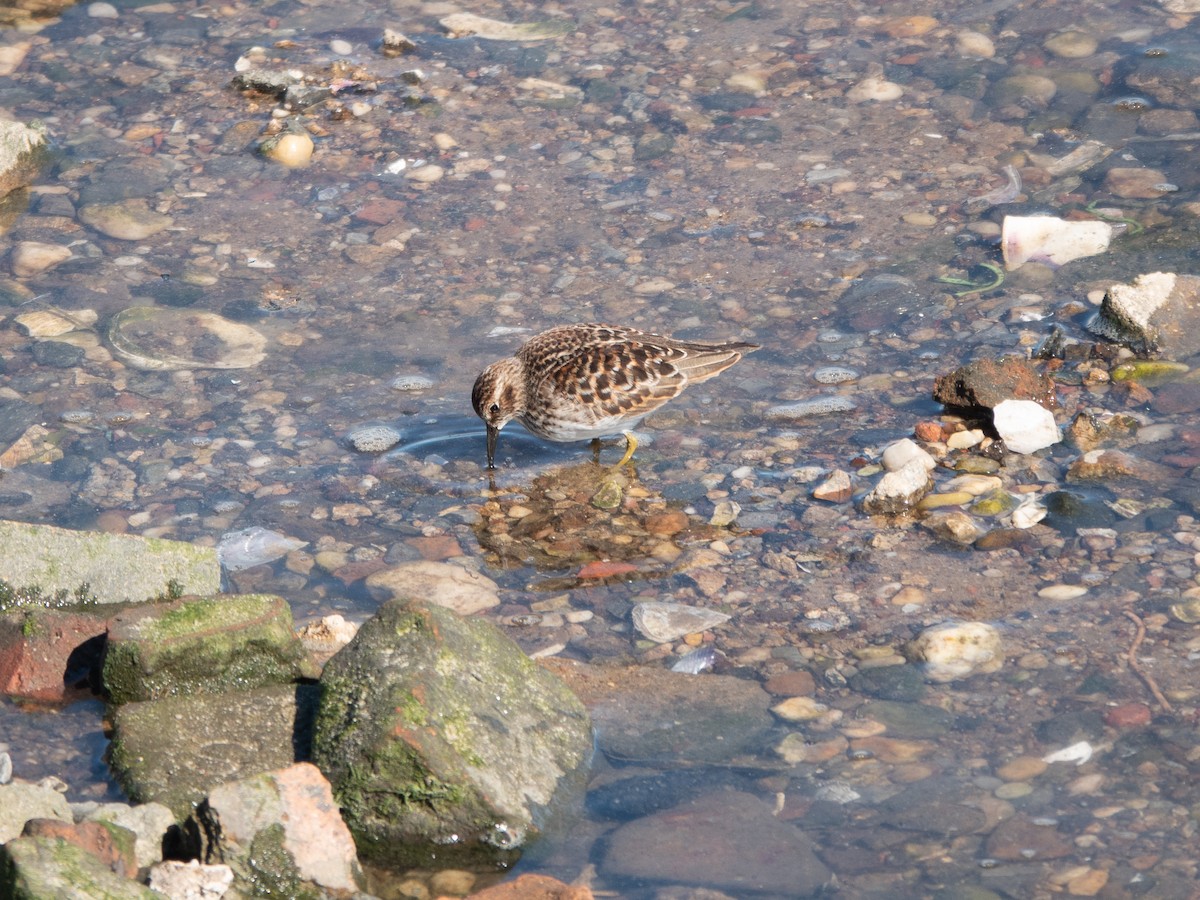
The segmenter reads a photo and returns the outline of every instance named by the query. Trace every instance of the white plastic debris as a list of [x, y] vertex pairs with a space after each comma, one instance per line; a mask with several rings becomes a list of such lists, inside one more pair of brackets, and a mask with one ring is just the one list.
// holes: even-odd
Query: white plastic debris
[[1114, 232], [1113, 225], [1100, 221], [1071, 221], [1049, 216], [1006, 216], [1003, 221], [1001, 238], [1003, 259], [1007, 270], [1012, 271], [1029, 261], [1040, 262], [1056, 268], [1072, 260], [1102, 253], [1107, 249]]
[[272, 561], [282, 557], [293, 550], [306, 546], [307, 542], [298, 540], [258, 526], [224, 534], [217, 548], [219, 562], [228, 572], [236, 572]]
[[637, 631], [656, 643], [665, 643], [689, 634], [700, 633], [729, 620], [731, 616], [710, 609], [669, 602], [647, 602], [636, 605], [632, 612], [632, 620]]
[[1042, 760], [1047, 763], [1064, 762], [1072, 762], [1078, 765], [1082, 765], [1090, 759], [1094, 751], [1093, 745], [1086, 741], [1081, 741], [1062, 749], [1045, 755]]

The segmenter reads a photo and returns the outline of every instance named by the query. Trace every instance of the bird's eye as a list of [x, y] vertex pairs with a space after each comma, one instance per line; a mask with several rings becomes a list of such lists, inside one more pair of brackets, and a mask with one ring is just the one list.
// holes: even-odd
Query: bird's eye
[[500, 407], [498, 403], [492, 403], [489, 407], [489, 412], [493, 414], [498, 414], [500, 411]]

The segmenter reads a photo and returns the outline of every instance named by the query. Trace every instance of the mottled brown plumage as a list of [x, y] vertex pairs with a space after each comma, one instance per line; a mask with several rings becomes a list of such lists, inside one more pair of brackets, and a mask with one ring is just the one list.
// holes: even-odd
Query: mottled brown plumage
[[680, 394], [688, 385], [710, 379], [739, 361], [743, 355], [758, 349], [758, 345], [734, 341], [717, 343], [678, 340], [625, 327], [597, 324], [562, 325], [531, 338], [513, 356], [491, 364], [477, 379], [471, 396], [474, 409], [487, 426], [487, 466], [493, 469], [495, 444], [499, 430], [515, 417], [536, 436], [559, 442], [583, 440], [623, 433], [629, 445], [620, 465], [628, 460], [637, 444], [630, 431], [646, 415]]

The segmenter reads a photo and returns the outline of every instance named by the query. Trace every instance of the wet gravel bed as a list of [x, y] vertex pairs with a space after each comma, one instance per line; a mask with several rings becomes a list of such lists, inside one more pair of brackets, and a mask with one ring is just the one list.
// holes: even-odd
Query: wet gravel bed
[[[1187, 363], [1168, 385], [1116, 381], [1119, 352], [1094, 345], [1083, 325], [1107, 285], [1146, 271], [1189, 271], [1196, 230], [1193, 79], [1200, 51], [1182, 13], [1094, 1], [1062, 8], [1029, 3], [961, 4], [914, 16], [857, 4], [518, 5], [474, 10], [506, 21], [567, 20], [557, 36], [535, 41], [447, 36], [447, 5], [361, 6], [350, 26], [340, 5], [68, 7], [58, 19], [6, 28], [12, 66], [0, 103], [14, 118], [45, 120], [55, 143], [50, 168], [0, 213], [7, 267], [0, 282], [0, 516], [216, 544], [228, 531], [261, 526], [300, 543], [275, 561], [229, 573], [230, 588], [283, 593], [301, 621], [335, 611], [362, 620], [375, 608], [363, 579], [384, 567], [422, 559], [462, 564], [497, 581], [501, 605], [490, 612], [532, 654], [665, 667], [700, 645], [716, 650], [716, 671], [763, 684], [775, 699], [810, 698], [777, 720], [759, 755], [700, 779], [701, 794], [734, 788], [780, 803], [778, 817], [803, 829], [848, 896], [940, 896], [962, 884], [991, 896], [1186, 896], [1195, 873], [1196, 550], [1197, 397]], [[639, 453], [608, 507], [594, 502], [609, 476], [584, 446], [549, 446], [506, 429], [494, 482], [483, 469], [483, 434], [467, 400], [476, 373], [532, 333], [565, 321], [611, 321], [688, 337], [754, 340], [763, 350], [649, 418]], [[1065, 426], [1080, 415], [1133, 421], [1113, 443], [1140, 465], [1075, 481], [1078, 440], [1029, 457], [947, 450], [935, 485], [972, 466], [998, 474], [1007, 495], [1044, 501], [1051, 513], [1032, 528], [1012, 528], [972, 499], [955, 502], [988, 537], [967, 547], [945, 537], [924, 514], [894, 521], [864, 515], [857, 502], [876, 480], [881, 450], [922, 427], [971, 428], [930, 399], [934, 379], [970, 359], [1032, 354], [1058, 325], [1073, 348], [1049, 365]], [[59, 776], [80, 800], [111, 795], [98, 760], [99, 708], [90, 700], [57, 713], [0, 707], [5, 742], [21, 777]], [[1092, 201], [1128, 223], [1105, 254], [1054, 268], [1030, 262], [989, 290], [937, 281], [946, 275], [982, 285], [1005, 212], [1088, 217]], [[923, 628], [954, 617], [998, 626], [1008, 655], [1000, 673], [929, 685], [904, 652]], [[712, 630], [659, 644], [643, 639], [630, 617], [637, 604], [669, 600], [730, 615]], [[600, 815], [544, 865], [569, 881], [587, 866], [613, 820]], [[258, 144], [290, 133], [313, 144], [308, 166], [290, 169]], [[1095, 752], [1079, 765], [1042, 758], [1084, 740]], [[849, 475], [849, 494], [813, 498], [835, 469]], [[382, 45], [385, 28], [405, 33], [416, 47], [396, 55]], [[1099, 146], [1077, 169], [1059, 161]]]

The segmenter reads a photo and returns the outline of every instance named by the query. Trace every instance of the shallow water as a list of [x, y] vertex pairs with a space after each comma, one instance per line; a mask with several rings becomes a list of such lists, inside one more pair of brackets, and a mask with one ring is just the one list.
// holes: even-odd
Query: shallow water
[[[4, 446], [43, 422], [63, 458], [4, 471], [0, 516], [216, 544], [222, 534], [258, 525], [309, 543], [282, 561], [232, 574], [230, 588], [283, 593], [301, 622], [335, 610], [362, 620], [375, 605], [344, 565], [460, 554], [501, 583], [504, 624], [557, 593], [592, 619], [508, 627], [526, 650], [667, 667], [691, 646], [649, 647], [629, 627], [631, 604], [656, 599], [716, 607], [733, 618], [710, 633], [725, 671], [753, 681], [808, 670], [825, 711], [812, 721], [779, 723], [756, 756], [698, 778], [710, 793], [733, 786], [772, 802], [811, 839], [847, 896], [957, 896], [968, 887], [1013, 897], [1104, 889], [1104, 896], [1188, 896], [1196, 865], [1196, 633], [1167, 610], [1196, 580], [1193, 409], [1130, 395], [1060, 369], [1060, 424], [1079, 411], [1133, 413], [1162, 437], [1130, 451], [1165, 466], [1153, 477], [1079, 490], [1098, 518], [1052, 517], [1003, 550], [959, 550], [914, 523], [886, 523], [810, 496], [827, 469], [853, 471], [942, 410], [929, 399], [933, 378], [972, 358], [1028, 352], [1057, 324], [1079, 341], [1094, 289], [1156, 269], [1190, 270], [1196, 230], [1194, 98], [1185, 90], [1200, 58], [1194, 25], [1147, 4], [951, 3], [922, 20], [885, 7], [822, 3], [488, 6], [474, 11], [517, 22], [565, 16], [577, 26], [568, 36], [531, 44], [444, 36], [442, 4], [360, 3], [348, 27], [345, 4], [284, 2], [266, 7], [169, 3], [80, 6], [4, 35], [23, 60], [0, 88], [0, 106], [16, 119], [46, 121], [56, 153], [2, 238], [70, 247], [69, 261], [0, 284]], [[530, 334], [565, 321], [611, 321], [684, 337], [755, 340], [764, 349], [650, 417], [629, 484], [639, 510], [683, 509], [690, 522], [685, 540], [659, 541], [620, 514], [589, 522], [582, 549], [496, 543], [515, 504], [567, 528], [554, 496], [592, 484], [588, 445], [546, 445], [514, 425], [502, 432], [494, 484], [483, 468], [483, 432], [468, 403], [475, 374]], [[141, 371], [115, 358], [109, 323], [131, 305], [218, 314], [262, 334], [265, 358], [252, 368]], [[1148, 227], [1119, 237], [1107, 254], [1053, 269], [1026, 265], [983, 294], [938, 282], [993, 259], [1001, 212], [1080, 212], [1093, 200]], [[20, 777], [59, 776], [74, 800], [114, 794], [97, 763], [98, 706], [90, 700], [55, 714], [0, 706], [0, 732]], [[1001, 673], [925, 688], [859, 677], [928, 625], [955, 617], [999, 623], [1010, 657]], [[654, 889], [617, 876], [601, 851], [614, 819], [596, 815], [533, 866], [570, 880], [596, 862], [595, 888], [648, 897]], [[88, 207], [133, 198], [171, 223], [143, 239], [121, 240], [88, 225]], [[1050, 495], [1077, 452], [1062, 446], [1001, 470], [1010, 488]], [[254, 150], [273, 121], [292, 121], [316, 141], [311, 165], [290, 171]], [[97, 320], [56, 342], [83, 350], [40, 347], [13, 320], [47, 304]], [[244, 68], [303, 71], [311, 90], [292, 107], [230, 83]], [[1152, 198], [1113, 197], [1105, 173], [1116, 164], [1159, 168], [1167, 188]], [[165, 331], [147, 352], [212, 360], [225, 350], [211, 331]], [[379, 455], [353, 451], [346, 435], [367, 423], [400, 428], [401, 444]], [[1136, 632], [1128, 608], [1150, 629], [1138, 653], [1173, 707], [1166, 711], [1123, 659]], [[1005, 769], [1013, 759], [1036, 759], [1081, 739], [1098, 748], [1086, 764]], [[1114, 151], [1108, 162], [1051, 176], [1050, 164], [1090, 139]], [[770, 416], [772, 407], [823, 397], [849, 401], [841, 411], [795, 420]], [[1006, 184], [1009, 163], [1023, 171], [1023, 199], [997, 210], [969, 203]], [[813, 746], [846, 745], [821, 761], [786, 762], [775, 749], [792, 732]], [[596, 555], [632, 563], [630, 577], [586, 580], [579, 568]], [[416, 55], [387, 58], [378, 47], [385, 26], [413, 37]], [[1107, 711], [1143, 703], [1155, 714], [1149, 725], [1114, 726]], [[1073, 28], [1086, 55], [1057, 56], [1051, 38]], [[740, 506], [734, 529], [708, 524], [728, 500]], [[994, 56], [963, 55], [969, 32], [987, 37]], [[1035, 833], [1005, 844], [1000, 823], [1027, 821]], [[1016, 97], [1003, 79], [1031, 74], [1043, 80]], [[938, 727], [913, 733], [928, 708], [951, 714]], [[847, 92], [877, 75], [887, 84], [863, 99]], [[908, 744], [861, 744], [885, 717], [884, 735]], [[943, 824], [966, 808], [984, 816], [957, 829]], [[395, 376], [423, 376], [430, 387], [403, 391]], [[695, 886], [739, 892], [708, 872]]]

